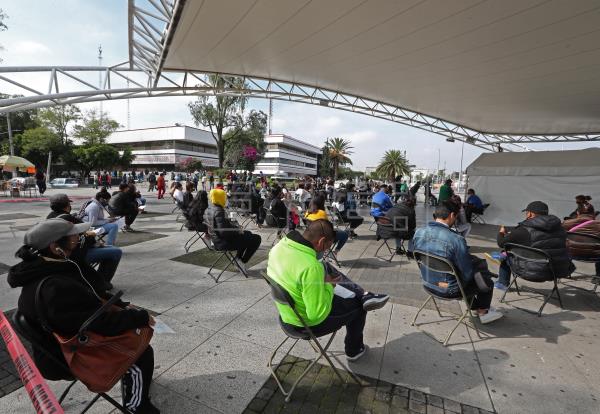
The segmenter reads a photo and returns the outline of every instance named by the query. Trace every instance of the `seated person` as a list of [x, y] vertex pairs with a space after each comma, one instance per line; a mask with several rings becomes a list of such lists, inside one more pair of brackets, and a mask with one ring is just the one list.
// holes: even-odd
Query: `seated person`
[[[290, 294], [296, 305], [296, 309], [317, 337], [331, 333], [346, 325], [345, 353], [349, 361], [356, 361], [364, 355], [368, 348], [363, 341], [363, 334], [367, 311], [379, 309], [387, 303], [389, 296], [366, 292], [343, 276], [333, 267], [318, 261], [317, 255], [328, 250], [334, 241], [334, 230], [332, 224], [325, 220], [317, 220], [309, 223], [303, 234], [295, 230], [287, 234], [270, 252], [267, 267], [267, 274], [271, 278]], [[291, 309], [286, 305], [276, 304], [283, 324], [292, 329], [302, 330], [302, 324]], [[345, 288], [335, 287], [336, 283]]]
[[[446, 258], [452, 262], [460, 274], [462, 286], [467, 296], [472, 295], [476, 296], [471, 307], [477, 312], [481, 323], [485, 324], [500, 319], [503, 315], [490, 306], [493, 294], [493, 282], [484, 260], [469, 254], [465, 239], [451, 229], [459, 212], [458, 206], [447, 200], [436, 207], [434, 215], [435, 221], [430, 222], [424, 227], [417, 229], [413, 238], [409, 245], [409, 251], [413, 252], [418, 250]], [[448, 274], [431, 271], [423, 267], [421, 271], [421, 275], [425, 289], [435, 295], [450, 298], [460, 297], [461, 293], [456, 279]]]
[[176, 180], [173, 184], [173, 189], [172, 196], [176, 204], [180, 206], [182, 206], [184, 202], [184, 198], [183, 187], [182, 183]]
[[[305, 217], [308, 221], [312, 221], [321, 220], [329, 221], [328, 215], [325, 210], [325, 196], [321, 193], [315, 196], [311, 201], [309, 205], [309, 208], [306, 213]], [[338, 230], [339, 231], [335, 231], [334, 238], [334, 251], [333, 253], [337, 256], [342, 248], [346, 243], [350, 235], [347, 232]]]
[[[557, 277], [567, 277], [576, 269], [569, 258], [566, 243], [566, 232], [563, 228], [558, 217], [548, 214], [549, 210], [547, 204], [540, 201], [530, 202], [523, 211], [525, 215], [525, 220], [519, 223], [517, 227], [509, 231], [504, 226], [500, 227], [497, 238], [498, 246], [503, 248], [506, 243], [513, 243], [540, 249], [550, 254], [554, 271]], [[519, 270], [519, 274], [526, 274], [528, 278], [543, 280], [549, 280], [548, 269], [542, 265], [538, 267], [528, 263], [526, 268], [518, 261], [511, 264]], [[500, 290], [507, 290], [510, 283], [511, 270], [505, 258], [500, 265], [499, 277], [494, 287]]]
[[372, 198], [372, 203], [371, 214], [376, 221], [381, 217], [385, 215], [388, 210], [393, 207], [393, 203], [388, 194], [389, 190], [390, 191], [387, 185], [382, 185], [377, 193], [374, 194]]
[[103, 228], [106, 234], [107, 234], [104, 240], [106, 246], [111, 246], [115, 243], [118, 232], [118, 225], [113, 217], [105, 218], [104, 213], [109, 201], [111, 197], [108, 192], [98, 192], [95, 197], [85, 208], [82, 220], [85, 222], [89, 222], [92, 228]]
[[285, 228], [288, 223], [288, 211], [286, 206], [282, 199], [284, 196], [280, 186], [275, 185], [271, 190], [271, 198], [268, 204], [272, 217], [270, 216], [267, 217], [267, 225], [281, 229]]
[[588, 195], [579, 195], [575, 198], [577, 206], [576, 210], [571, 213], [569, 217], [565, 217], [565, 221], [570, 218], [573, 219], [578, 217], [578, 215], [590, 215], [595, 217], [596, 213], [594, 207], [588, 202], [593, 199]]
[[[600, 237], [600, 221], [596, 219], [595, 215], [583, 214], [578, 213], [577, 218], [565, 220], [562, 224], [563, 228], [568, 232], [575, 232]], [[596, 277], [600, 277], [600, 246], [597, 242], [596, 244], [588, 243], [581, 244], [567, 239], [567, 246], [570, 257], [596, 261], [595, 264], [595, 269]]]
[[132, 232], [131, 224], [134, 222], [139, 212], [139, 207], [136, 198], [136, 188], [134, 184], [121, 184], [119, 187], [119, 191], [114, 192], [112, 197], [109, 202], [108, 209], [113, 216], [124, 216], [125, 220], [125, 226], [123, 227], [123, 231], [128, 231]]
[[394, 238], [396, 245], [396, 254], [403, 254], [402, 247], [402, 240], [411, 240], [414, 235], [416, 227], [416, 218], [415, 209], [416, 199], [409, 194], [403, 194], [400, 202], [386, 212], [385, 216], [381, 217], [377, 223], [377, 227], [376, 234], [378, 238], [385, 239], [389, 239]]
[[[74, 250], [73, 256], [76, 261], [90, 265], [98, 262], [98, 274], [101, 275], [105, 283], [105, 289], [110, 291], [113, 287], [111, 281], [121, 260], [122, 252], [120, 248], [113, 246], [106, 246], [102, 243], [96, 241], [96, 232], [86, 231], [84, 242]], [[51, 212], [47, 217], [48, 219], [55, 218], [59, 218], [77, 224], [82, 223], [82, 220], [70, 214], [72, 208], [71, 201], [66, 194], [56, 194], [49, 197], [50, 202]]]
[[474, 213], [479, 214], [483, 214], [484, 210], [482, 201], [479, 196], [476, 195], [474, 189], [470, 188], [472, 189], [468, 189], [467, 194], [468, 194], [466, 202], [464, 206], [467, 222], [471, 224], [472, 214]]
[[449, 200], [458, 206], [459, 212], [456, 221], [454, 225], [457, 233], [466, 238], [470, 233], [472, 225], [468, 221], [466, 215], [465, 209], [463, 206], [460, 196], [454, 194]]
[[226, 203], [226, 192], [221, 189], [212, 189], [209, 194], [209, 200], [211, 204], [205, 213], [207, 222], [211, 225], [214, 231], [212, 239], [213, 244], [216, 250], [237, 250], [237, 254], [235, 258], [236, 262], [240, 268], [246, 271], [246, 264], [258, 249], [261, 243], [261, 236], [246, 230], [241, 230], [229, 220], [224, 208]]
[[[8, 282], [12, 288], [22, 287], [17, 307], [32, 326], [39, 328], [39, 333], [47, 338], [44, 349], [60, 360], [65, 360], [55, 337], [41, 327], [40, 318], [35, 306], [38, 283], [49, 276], [40, 290], [40, 308], [44, 310], [48, 325], [60, 335], [70, 337], [76, 335], [80, 327], [111, 295], [106, 293], [93, 268], [80, 264], [76, 264], [69, 259], [79, 243], [80, 234], [84, 233], [89, 227], [89, 223], [74, 224], [58, 218], [54, 218], [39, 223], [28, 230], [24, 237], [24, 244], [15, 255], [23, 261], [9, 269]], [[153, 348], [149, 346], [122, 378], [123, 405], [135, 413], [160, 413], [150, 402], [149, 392], [154, 366]], [[122, 309], [116, 312], [106, 312], [92, 322], [89, 330], [106, 336], [117, 336], [133, 329], [154, 325], [154, 321], [147, 311], [130, 308], [127, 303], [120, 301], [115, 305]], [[38, 349], [33, 348], [34, 361], [44, 377], [51, 380], [68, 379], [69, 375]]]
[[193, 199], [184, 215], [186, 219], [185, 225], [188, 230], [203, 232], [207, 232], [207, 227], [204, 221], [204, 215], [209, 206], [208, 198], [208, 194], [205, 190], [200, 190], [197, 194], [195, 198]]

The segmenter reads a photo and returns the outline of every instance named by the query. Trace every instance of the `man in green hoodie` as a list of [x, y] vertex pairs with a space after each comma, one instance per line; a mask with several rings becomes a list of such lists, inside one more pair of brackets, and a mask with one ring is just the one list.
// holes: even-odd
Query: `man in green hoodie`
[[[367, 292], [352, 282], [329, 264], [318, 260], [317, 253], [328, 251], [335, 239], [335, 232], [331, 223], [326, 220], [316, 220], [311, 222], [303, 234], [296, 231], [289, 232], [270, 252], [267, 269], [268, 276], [286, 290], [294, 300], [297, 311], [318, 337], [331, 333], [346, 325], [345, 351], [348, 361], [355, 361], [364, 355], [368, 348], [363, 342], [363, 331], [366, 320], [366, 312], [381, 308], [387, 303], [389, 296]], [[296, 329], [302, 329], [303, 325], [289, 306], [276, 303], [282, 322]]]

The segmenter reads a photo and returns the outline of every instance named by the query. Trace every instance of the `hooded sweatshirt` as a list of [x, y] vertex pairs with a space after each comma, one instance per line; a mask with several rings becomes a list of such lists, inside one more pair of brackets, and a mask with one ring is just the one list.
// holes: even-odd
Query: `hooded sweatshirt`
[[[85, 281], [74, 263], [61, 260], [47, 259], [39, 256], [32, 259], [24, 261], [10, 268], [8, 276], [8, 283], [13, 288], [22, 287], [18, 302], [18, 308], [32, 326], [37, 327], [47, 338], [47, 348], [55, 355], [62, 355], [54, 338], [42, 329], [35, 305], [37, 285], [47, 276], [51, 276], [43, 285], [40, 296], [40, 305], [49, 326], [52, 331], [64, 336], [70, 337], [76, 334], [82, 324], [103, 304], [99, 297], [107, 300], [111, 295], [102, 292], [102, 279], [92, 267], [79, 263]], [[149, 316], [146, 310], [123, 309], [122, 311], [105, 313], [99, 317], [90, 325], [89, 330], [107, 336], [118, 335], [130, 329], [146, 326], [149, 320]], [[34, 358], [43, 375], [48, 379], [59, 378], [60, 374], [56, 372], [56, 368], [39, 351], [34, 349]], [[127, 303], [121, 302], [117, 305], [124, 308]]]

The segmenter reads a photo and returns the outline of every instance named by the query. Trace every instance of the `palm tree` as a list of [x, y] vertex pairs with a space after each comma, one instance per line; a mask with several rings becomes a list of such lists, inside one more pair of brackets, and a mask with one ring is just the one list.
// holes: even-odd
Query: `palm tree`
[[401, 151], [397, 150], [387, 150], [385, 153], [380, 163], [377, 168], [376, 173], [379, 177], [394, 180], [397, 175], [406, 175], [410, 174], [410, 170], [407, 159], [403, 155]]
[[334, 180], [336, 180], [338, 172], [339, 166], [348, 164], [352, 165], [352, 162], [348, 155], [354, 153], [350, 150], [354, 148], [351, 146], [349, 141], [338, 137], [334, 137], [336, 138], [326, 139], [326, 145], [329, 150], [329, 159], [333, 166], [333, 170]]

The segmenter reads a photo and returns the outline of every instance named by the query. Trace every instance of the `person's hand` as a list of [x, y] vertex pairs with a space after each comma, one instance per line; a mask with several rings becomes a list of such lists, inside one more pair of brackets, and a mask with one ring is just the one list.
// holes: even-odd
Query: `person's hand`
[[89, 237], [94, 237], [96, 236], [96, 232], [92, 230], [89, 230], [85, 232], [85, 235]]
[[502, 225], [499, 230], [499, 233], [502, 234], [506, 234], [506, 230], [504, 226]]
[[337, 276], [332, 276], [334, 275], [327, 274], [325, 277], [325, 281], [326, 283], [330, 283], [334, 285], [341, 282], [343, 280], [341, 275]]
[[149, 315], [149, 322], [148, 322], [150, 327], [154, 327], [156, 323], [155, 318], [154, 320], [153, 316]]

